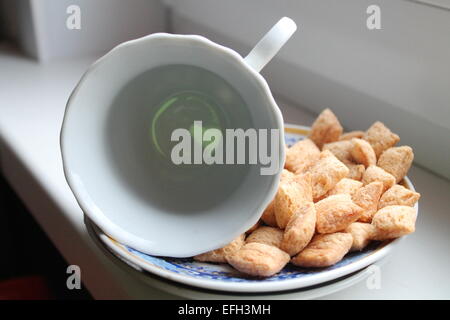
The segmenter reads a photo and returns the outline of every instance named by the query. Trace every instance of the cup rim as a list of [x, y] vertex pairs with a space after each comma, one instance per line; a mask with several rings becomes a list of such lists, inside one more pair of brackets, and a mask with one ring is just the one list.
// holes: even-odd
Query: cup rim
[[[196, 35], [183, 35], [163, 33], [156, 33], [119, 44], [92, 64], [82, 76], [69, 97], [66, 105], [60, 133], [60, 150], [62, 159], [64, 175], [69, 186], [79, 206], [86, 215], [107, 234], [121, 242], [142, 252], [157, 256], [187, 257], [222, 247], [247, 230], [259, 220], [261, 214], [275, 196], [279, 182], [279, 178], [285, 162], [284, 133], [284, 123], [282, 115], [271, 93], [269, 86], [264, 78], [247, 64], [242, 56], [232, 49], [216, 43], [202, 36]], [[148, 41], [167, 41], [167, 39], [181, 43], [200, 43], [208, 46], [218, 54], [225, 55], [241, 65], [243, 69], [253, 76], [272, 109], [275, 123], [280, 130], [279, 153], [279, 171], [272, 176], [272, 182], [265, 198], [257, 208], [254, 215], [239, 229], [232, 233], [220, 243], [205, 243], [204, 247], [184, 252], [176, 252], [167, 247], [162, 249], [151, 241], [133, 234], [114, 223], [98, 208], [79, 182], [80, 180], [76, 173], [72, 172], [67, 150], [68, 147], [65, 142], [66, 128], [74, 102], [81, 89], [82, 85], [95, 69], [120, 51], [128, 50], [129, 47], [141, 44]]]

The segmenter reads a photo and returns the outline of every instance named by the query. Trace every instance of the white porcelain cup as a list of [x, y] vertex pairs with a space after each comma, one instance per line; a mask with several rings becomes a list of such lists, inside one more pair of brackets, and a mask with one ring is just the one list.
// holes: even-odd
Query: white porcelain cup
[[[259, 72], [296, 30], [296, 24], [288, 18], [282, 18], [263, 38], [244, 59], [234, 51], [198, 35], [177, 35], [158, 33], [121, 44], [93, 64], [79, 82], [68, 101], [61, 133], [61, 148], [66, 179], [84, 213], [107, 234], [118, 241], [144, 253], [162, 256], [187, 257], [218, 248], [228, 243], [256, 223], [262, 212], [275, 195], [284, 161], [283, 119], [266, 82]], [[274, 175], [261, 175], [260, 170], [263, 165], [174, 165], [168, 154], [174, 142], [169, 142], [170, 131], [178, 126], [185, 127], [194, 120], [203, 120], [205, 124], [221, 129], [230, 128], [278, 129], [280, 134], [276, 152], [279, 168]]]

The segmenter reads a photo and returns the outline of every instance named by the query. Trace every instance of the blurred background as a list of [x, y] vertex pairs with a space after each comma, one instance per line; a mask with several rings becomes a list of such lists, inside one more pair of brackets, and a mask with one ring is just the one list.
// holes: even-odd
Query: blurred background
[[[402, 138], [402, 144], [411, 145], [415, 152], [415, 164], [444, 179], [450, 178], [450, 0], [445, 0], [320, 0], [227, 0], [0, 0], [0, 171], [3, 177], [0, 181], [0, 242], [5, 252], [0, 259], [0, 299], [3, 293], [1, 280], [13, 281], [24, 276], [37, 275], [33, 280], [37, 287], [34, 294], [62, 298], [91, 298], [87, 291], [70, 292], [63, 290], [67, 255], [84, 256], [83, 247], [70, 246], [70, 218], [47, 219], [46, 213], [66, 210], [64, 201], [73, 201], [62, 179], [58, 146], [59, 126], [68, 96], [85, 69], [99, 57], [121, 42], [157, 32], [203, 35], [214, 41], [234, 49], [243, 56], [280, 17], [288, 16], [298, 23], [299, 30], [276, 57], [262, 72], [269, 84], [277, 101], [286, 107], [283, 111], [286, 122], [303, 124], [327, 106], [335, 112], [347, 130], [365, 130], [376, 120], [382, 121]], [[371, 4], [380, 7], [380, 29], [367, 28], [367, 20], [371, 14], [366, 11]], [[301, 110], [305, 121], [288, 117], [295, 108]], [[7, 282], [3, 287], [20, 286], [20, 282]], [[36, 258], [36, 252], [45, 252], [45, 259]], [[43, 197], [49, 197], [51, 205], [44, 204]]]

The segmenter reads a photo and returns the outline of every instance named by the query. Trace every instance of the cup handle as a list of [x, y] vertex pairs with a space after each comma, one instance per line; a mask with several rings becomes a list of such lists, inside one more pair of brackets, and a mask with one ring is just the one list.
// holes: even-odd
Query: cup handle
[[247, 64], [252, 67], [255, 71], [260, 72], [264, 67], [275, 55], [290, 38], [297, 28], [295, 22], [291, 19], [287, 17], [283, 17], [271, 28], [244, 59]]

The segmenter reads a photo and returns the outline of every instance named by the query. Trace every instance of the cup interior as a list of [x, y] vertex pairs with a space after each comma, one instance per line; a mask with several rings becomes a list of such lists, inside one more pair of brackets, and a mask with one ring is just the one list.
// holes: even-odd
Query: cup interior
[[[149, 254], [179, 257], [190, 256], [222, 246], [251, 226], [274, 195], [279, 175], [260, 175], [261, 164], [208, 164], [175, 165], [170, 158], [170, 152], [176, 142], [170, 141], [171, 131], [179, 127], [191, 130], [193, 120], [202, 120], [203, 128], [232, 129], [281, 129], [280, 143], [283, 139], [282, 122], [267, 86], [262, 78], [247, 67], [240, 56], [233, 51], [196, 36], [155, 35], [143, 38], [117, 47], [91, 67], [72, 94], [66, 112], [61, 139], [65, 172], [70, 186], [85, 213], [102, 229], [119, 241]], [[281, 142], [278, 151], [280, 165], [283, 166], [283, 146]]]

